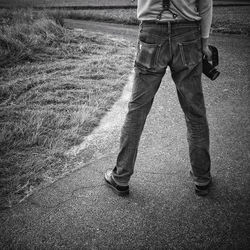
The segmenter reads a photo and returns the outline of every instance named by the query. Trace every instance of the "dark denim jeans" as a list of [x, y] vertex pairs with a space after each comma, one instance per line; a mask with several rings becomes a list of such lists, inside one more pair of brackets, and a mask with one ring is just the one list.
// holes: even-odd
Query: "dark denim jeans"
[[139, 142], [146, 119], [151, 107], [156, 93], [168, 66], [170, 67], [172, 77], [176, 85], [179, 101], [182, 109], [184, 113], [187, 126], [187, 136], [189, 147], [189, 152], [192, 169], [192, 174], [195, 184], [200, 186], [207, 185], [210, 181], [209, 131], [208, 126], [201, 82], [202, 66], [202, 58], [200, 28], [200, 24], [196, 22], [176, 23], [169, 23], [159, 24], [151, 22], [141, 22], [140, 27], [139, 38], [135, 66], [135, 76], [131, 99], [128, 106], [129, 109], [122, 130], [120, 141], [120, 151], [118, 156], [116, 165], [112, 173], [114, 181], [119, 185], [124, 186], [128, 185], [130, 178], [133, 173]]

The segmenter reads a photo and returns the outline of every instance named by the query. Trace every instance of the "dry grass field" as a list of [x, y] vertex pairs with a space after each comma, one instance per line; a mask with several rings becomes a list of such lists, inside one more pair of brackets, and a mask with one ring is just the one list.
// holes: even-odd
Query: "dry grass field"
[[2, 26], [0, 34], [0, 54], [1, 60], [0, 73], [0, 186], [1, 206], [10, 206], [32, 192], [40, 183], [49, 182], [61, 175], [72, 170], [74, 159], [69, 158], [65, 153], [69, 148], [82, 142], [85, 136], [89, 134], [98, 124], [101, 118], [119, 97], [131, 69], [134, 55], [134, 47], [126, 41], [113, 38], [107, 35], [77, 31], [66, 30], [50, 16], [43, 12], [36, 13], [31, 10], [21, 10], [17, 11], [1, 11], [2, 21]]

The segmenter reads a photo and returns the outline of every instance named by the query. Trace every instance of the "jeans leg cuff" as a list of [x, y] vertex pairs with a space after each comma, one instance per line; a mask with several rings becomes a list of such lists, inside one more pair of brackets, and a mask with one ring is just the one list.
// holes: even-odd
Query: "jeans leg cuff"
[[212, 179], [211, 175], [210, 174], [207, 176], [202, 177], [198, 177], [194, 176], [194, 175], [192, 171], [190, 171], [190, 174], [193, 180], [195, 185], [200, 186], [206, 186], [211, 183]]
[[129, 186], [128, 182], [125, 182], [127, 183], [117, 181], [117, 180], [114, 175], [114, 173], [113, 171], [111, 177], [116, 184], [120, 186], [125, 187]]

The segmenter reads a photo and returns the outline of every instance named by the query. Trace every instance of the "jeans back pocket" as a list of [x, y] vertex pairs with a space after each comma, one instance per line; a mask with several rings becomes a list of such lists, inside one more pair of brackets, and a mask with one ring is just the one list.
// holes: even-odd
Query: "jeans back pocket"
[[187, 67], [194, 66], [200, 63], [202, 59], [201, 45], [201, 41], [200, 39], [196, 39], [196, 40], [184, 42], [182, 42], [178, 44], [179, 46], [182, 62], [184, 66], [189, 66]]
[[136, 63], [138, 66], [142, 66], [148, 69], [154, 69], [156, 66], [156, 64], [158, 56], [159, 47], [161, 47], [157, 44], [151, 44], [143, 42], [139, 40], [138, 45], [136, 59]]

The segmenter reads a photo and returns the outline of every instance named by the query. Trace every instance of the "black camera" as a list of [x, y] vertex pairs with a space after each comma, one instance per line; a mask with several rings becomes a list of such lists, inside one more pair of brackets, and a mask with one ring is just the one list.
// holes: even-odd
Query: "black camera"
[[220, 73], [215, 67], [219, 64], [219, 60], [218, 51], [216, 47], [209, 45], [209, 49], [211, 50], [212, 54], [212, 64], [210, 63], [209, 62], [205, 56], [203, 59], [203, 72], [206, 76], [212, 80], [214, 80], [218, 77]]

